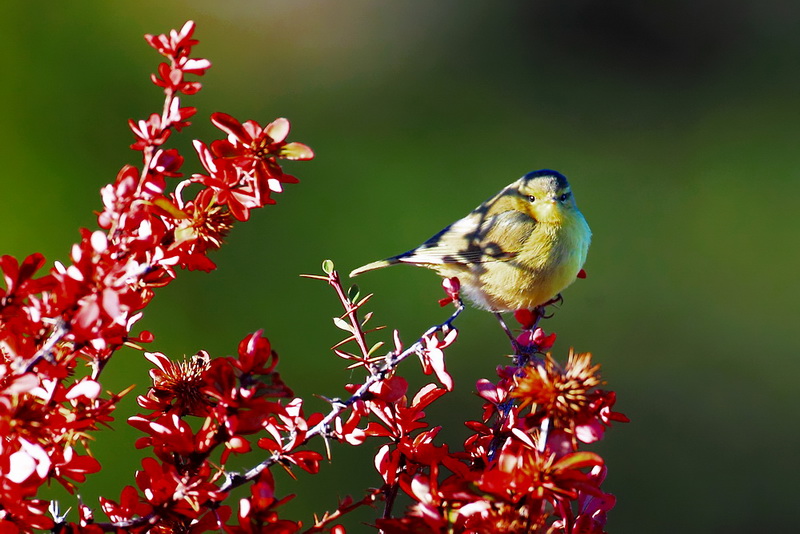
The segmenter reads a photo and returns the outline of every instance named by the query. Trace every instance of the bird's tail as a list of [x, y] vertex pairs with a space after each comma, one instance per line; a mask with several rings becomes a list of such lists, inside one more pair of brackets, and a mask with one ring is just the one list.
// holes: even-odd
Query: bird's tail
[[349, 276], [352, 278], [366, 272], [382, 268], [399, 263], [401, 261], [396, 257], [392, 257], [394, 258], [390, 258], [373, 262], [360, 267], [352, 271]]

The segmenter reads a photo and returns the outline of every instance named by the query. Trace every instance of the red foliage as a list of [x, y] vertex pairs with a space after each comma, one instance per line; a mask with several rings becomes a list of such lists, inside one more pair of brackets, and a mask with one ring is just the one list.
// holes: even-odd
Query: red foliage
[[[140, 349], [155, 338], [150, 332], [132, 332], [159, 287], [169, 284], [181, 269], [210, 271], [216, 267], [207, 253], [220, 247], [235, 221], [247, 221], [251, 210], [275, 203], [273, 195], [298, 179], [283, 172], [278, 160], [311, 160], [314, 152], [302, 143], [286, 141], [290, 123], [281, 117], [263, 127], [253, 120], [241, 122], [223, 113], [213, 113], [211, 121], [226, 134], [226, 139], [194, 144], [205, 174], [194, 174], [169, 188], [170, 180], [182, 177], [183, 156], [176, 150], [163, 148], [172, 131], [186, 128], [196, 109], [183, 106], [179, 95], [194, 95], [202, 86], [186, 77], [204, 75], [211, 63], [192, 56], [194, 24], [189, 22], [180, 30], [145, 38], [165, 59], [151, 79], [165, 94], [163, 112], [129, 124], [136, 140], [131, 147], [142, 154], [141, 167], [123, 166], [114, 181], [101, 190], [103, 208], [98, 217], [99, 230], [82, 229], [67, 264], [56, 263], [47, 273], [37, 275], [47, 262], [39, 253], [21, 260], [0, 256], [5, 289], [0, 288], [0, 436], [0, 533], [49, 529], [60, 532], [169, 532], [292, 533], [304, 528], [300, 522], [281, 517], [283, 505], [294, 496], [278, 497], [272, 467], [318, 473], [323, 456], [306, 445], [315, 436], [355, 445], [376, 439], [374, 465], [383, 484], [359, 500], [341, 499], [335, 510], [316, 518], [304, 532], [346, 532], [338, 520], [352, 510], [384, 500], [384, 513], [374, 523], [385, 532], [531, 532], [600, 534], [615, 498], [599, 489], [607, 468], [598, 454], [579, 450], [579, 444], [598, 440], [611, 422], [628, 420], [614, 411], [615, 393], [601, 390], [598, 369], [588, 354], [572, 354], [563, 368], [548, 354], [556, 338], [537, 327], [543, 310], [515, 313], [524, 330], [511, 345], [517, 350], [514, 365], [498, 367], [498, 383], [482, 380], [476, 386], [484, 405], [480, 420], [465, 422], [473, 432], [460, 451], [436, 441], [441, 428], [427, 423], [425, 410], [456, 387], [445, 366], [444, 350], [455, 342], [459, 331], [452, 325], [463, 309], [456, 277], [445, 281], [442, 305], [455, 304], [453, 315], [405, 348], [395, 330], [393, 349], [378, 357], [382, 342], [367, 344], [369, 314], [358, 316], [370, 296], [359, 298], [357, 287], [345, 291], [331, 261], [323, 263], [324, 279], [336, 292], [344, 311], [333, 323], [348, 335], [333, 348], [335, 354], [367, 373], [361, 384], [346, 385], [347, 400], [331, 400], [327, 413], [306, 413], [304, 400], [296, 398], [277, 372], [278, 356], [260, 330], [242, 339], [236, 356], [214, 358], [204, 350], [181, 362], [157, 352], [147, 352], [153, 386], [136, 400], [142, 411], [127, 421], [143, 434], [134, 444], [151, 452], [117, 500], [100, 498], [100, 508], [110, 522], [98, 522], [90, 506], [77, 503], [78, 522], [70, 522], [37, 494], [44, 485], [54, 480], [71, 492], [102, 467], [89, 451], [91, 433], [112, 423], [115, 406], [128, 391], [104, 393], [100, 379], [103, 370], [122, 345]], [[443, 385], [427, 384], [410, 396], [408, 382], [396, 373], [399, 363], [416, 354], [424, 371]], [[261, 449], [266, 458], [243, 474], [234, 473], [226, 467], [231, 456]], [[247, 484], [250, 491], [234, 511], [228, 501], [232, 489]], [[405, 513], [394, 510], [395, 498], [401, 490], [415, 503]]]

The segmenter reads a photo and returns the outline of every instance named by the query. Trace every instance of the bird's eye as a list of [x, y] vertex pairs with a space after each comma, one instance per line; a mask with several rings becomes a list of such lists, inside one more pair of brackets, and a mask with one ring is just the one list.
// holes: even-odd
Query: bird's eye
[[536, 199], [534, 195], [530, 195], [529, 194], [528, 199], [530, 202], [535, 202]]
[[559, 198], [559, 200], [563, 202], [569, 198], [569, 193], [563, 193]]

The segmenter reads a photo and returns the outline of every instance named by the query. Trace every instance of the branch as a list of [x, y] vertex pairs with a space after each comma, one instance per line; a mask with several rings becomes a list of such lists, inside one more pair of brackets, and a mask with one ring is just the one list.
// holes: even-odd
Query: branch
[[[293, 444], [295, 448], [306, 443], [312, 438], [318, 435], [325, 435], [331, 422], [345, 410], [358, 401], [365, 399], [370, 387], [389, 376], [398, 365], [409, 356], [417, 353], [426, 347], [425, 339], [438, 332], [446, 332], [453, 328], [452, 323], [464, 311], [464, 304], [459, 298], [456, 303], [456, 309], [446, 321], [431, 327], [413, 344], [401, 352], [390, 351], [383, 358], [383, 363], [376, 368], [370, 370], [370, 374], [354, 394], [345, 401], [331, 400], [332, 407], [329, 413], [316, 425], [309, 430], [301, 442]], [[245, 473], [229, 476], [225, 483], [220, 487], [220, 491], [227, 492], [257, 478], [262, 471], [280, 461], [280, 454], [274, 454]], [[336, 271], [332, 271], [331, 279], [339, 280]], [[308, 276], [313, 278], [328, 279], [324, 277]]]

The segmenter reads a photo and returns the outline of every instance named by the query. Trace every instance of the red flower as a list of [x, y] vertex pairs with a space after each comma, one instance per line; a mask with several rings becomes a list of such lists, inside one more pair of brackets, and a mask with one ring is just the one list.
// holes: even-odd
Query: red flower
[[279, 500], [275, 495], [275, 485], [270, 470], [263, 470], [252, 486], [250, 497], [240, 500], [238, 519], [238, 526], [226, 526], [225, 530], [230, 534], [291, 534], [299, 531], [302, 524], [279, 518], [278, 509], [295, 496], [291, 495]]
[[243, 168], [228, 160], [213, 157], [203, 142], [195, 141], [194, 145], [203, 165], [209, 173], [209, 175], [194, 174], [193, 180], [212, 188], [215, 194], [214, 203], [227, 206], [234, 218], [240, 221], [248, 221], [250, 209], [257, 208], [276, 202], [270, 198], [270, 190], [266, 187], [260, 187], [252, 176]]
[[509, 441], [506, 447], [502, 450], [495, 469], [487, 470], [477, 482], [478, 488], [513, 503], [542, 499], [554, 504], [559, 500], [569, 500], [576, 499], [581, 491], [595, 494], [600, 493], [598, 488], [599, 480], [580, 470], [603, 465], [603, 460], [598, 454], [584, 451], [571, 453], [557, 458], [555, 454], [548, 451], [540, 452], [531, 443], [518, 439]]
[[129, 125], [137, 140], [131, 147], [134, 150], [143, 150], [148, 147], [153, 146], [159, 146], [165, 143], [171, 134], [171, 130], [163, 127], [160, 116], [154, 113], [150, 115], [149, 120], [140, 120], [136, 122], [129, 120]]
[[622, 421], [628, 420], [622, 415], [610, 410], [614, 400], [613, 396], [596, 388], [602, 384], [599, 373], [600, 365], [591, 365], [591, 353], [575, 353], [571, 351], [566, 367], [561, 368], [548, 353], [543, 365], [533, 365], [523, 369], [521, 375], [515, 378], [516, 385], [510, 392], [510, 397], [520, 400], [520, 409], [529, 405], [533, 407], [527, 423], [531, 427], [538, 427], [542, 420], [548, 418], [552, 420], [554, 429], [563, 429], [585, 443], [596, 441], [602, 436], [603, 425], [609, 425], [611, 420]]
[[556, 339], [556, 334], [554, 333], [547, 335], [542, 328], [538, 327], [534, 330], [524, 330], [516, 339], [517, 344], [522, 347], [535, 347], [536, 352], [544, 352], [551, 349]]
[[168, 36], [164, 34], [157, 35], [145, 34], [145, 40], [160, 53], [166, 57], [185, 57], [189, 55], [192, 47], [199, 43], [199, 41], [191, 38], [197, 25], [192, 21], [187, 21], [179, 31], [171, 30]]
[[532, 311], [528, 309], [521, 309], [514, 312], [514, 316], [517, 321], [521, 324], [522, 328], [527, 330], [531, 329], [538, 319], [538, 314], [536, 314]]
[[460, 280], [456, 277], [451, 277], [443, 280], [442, 285], [447, 297], [439, 300], [439, 304], [443, 307], [452, 302], [457, 305], [460, 300]]
[[404, 397], [391, 405], [381, 401], [371, 401], [367, 403], [371, 412], [379, 418], [381, 423], [373, 422], [369, 423], [366, 430], [367, 435], [378, 436], [389, 436], [395, 438], [399, 438], [428, 425], [422, 421], [425, 415], [424, 409], [441, 396], [447, 393], [446, 389], [439, 388], [431, 383], [421, 389], [413, 398], [409, 407]]
[[196, 470], [196, 474], [183, 474], [178, 472], [175, 466], [167, 463], [159, 464], [154, 458], [143, 458], [142, 463], [143, 470], [137, 471], [135, 478], [137, 485], [149, 504], [155, 507], [162, 506], [174, 513], [187, 518], [197, 518], [203, 513], [203, 506], [223, 500], [227, 494], [218, 490], [217, 486], [210, 481], [210, 468], [205, 464]]
[[83, 456], [77, 455], [72, 447], [68, 447], [64, 449], [56, 449], [51, 452], [50, 459], [53, 463], [52, 477], [59, 481], [71, 494], [73, 490], [73, 484], [65, 479], [68, 477], [78, 482], [85, 482], [86, 475], [100, 471], [101, 465], [95, 458], [85, 455]]
[[15, 304], [20, 304], [30, 294], [34, 294], [52, 288], [54, 281], [49, 275], [38, 279], [33, 278], [34, 274], [44, 265], [45, 259], [42, 254], [34, 253], [24, 259], [21, 265], [14, 257], [6, 255], [0, 257], [0, 266], [6, 286], [6, 290], [0, 289], [0, 305], [5, 313], [6, 307]]
[[241, 123], [227, 114], [218, 112], [211, 115], [212, 124], [228, 134], [228, 139], [214, 141], [211, 146], [211, 151], [215, 157], [229, 159], [247, 172], [255, 176], [260, 191], [266, 198], [270, 191], [282, 192], [280, 183], [298, 183], [295, 177], [284, 173], [277, 162], [279, 158], [293, 160], [311, 160], [314, 156], [313, 151], [305, 144], [285, 141], [290, 129], [289, 121], [283, 118], [277, 119], [263, 128], [256, 122], [251, 120]]
[[152, 507], [141, 500], [138, 493], [134, 487], [130, 486], [126, 486], [121, 493], [119, 504], [111, 500], [101, 496], [100, 501], [102, 510], [112, 521], [119, 522], [129, 520], [137, 516], [144, 516], [148, 514], [152, 511]]
[[[245, 374], [264, 375], [268, 375], [272, 374], [278, 362], [278, 355], [271, 348], [269, 340], [263, 336], [263, 329], [245, 337], [239, 344], [238, 349], [239, 358], [230, 360], [231, 365], [240, 371]], [[290, 393], [284, 396], [290, 396]]]
[[145, 357], [158, 367], [150, 370], [150, 375], [154, 384], [145, 397], [138, 397], [139, 405], [147, 409], [159, 411], [165, 413], [171, 412], [183, 416], [187, 414], [201, 416], [208, 414], [211, 403], [207, 396], [202, 393], [201, 389], [205, 382], [205, 373], [210, 367], [210, 359], [206, 351], [202, 351], [187, 361], [173, 362], [161, 353], [145, 353]]

